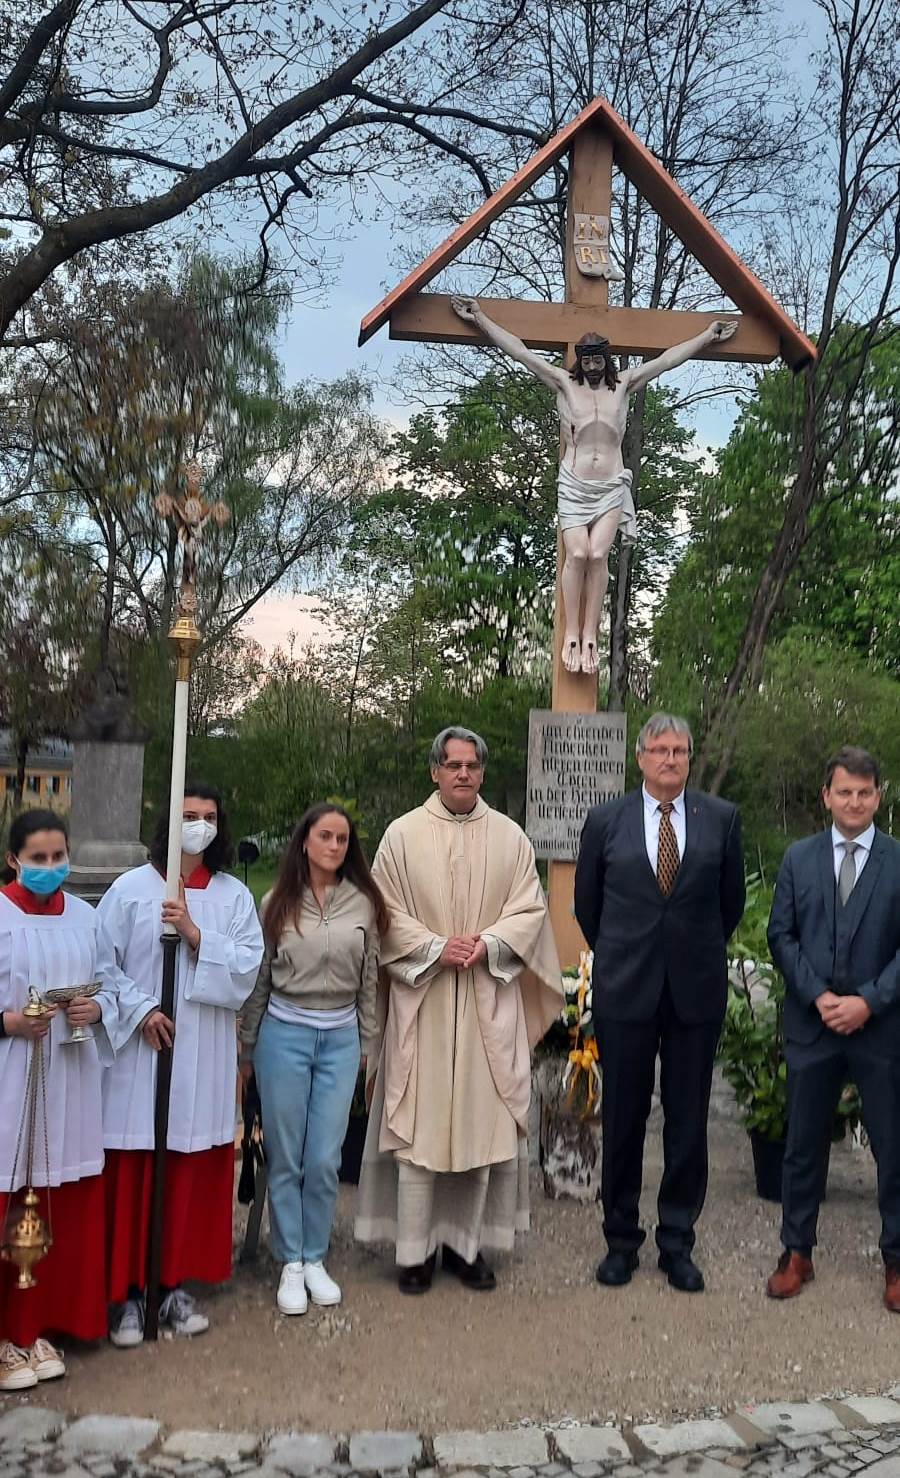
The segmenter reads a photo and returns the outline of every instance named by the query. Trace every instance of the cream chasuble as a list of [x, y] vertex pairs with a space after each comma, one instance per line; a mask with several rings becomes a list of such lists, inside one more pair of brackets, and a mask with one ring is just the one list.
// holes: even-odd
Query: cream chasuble
[[[560, 970], [531, 846], [518, 825], [480, 801], [465, 817], [448, 812], [436, 793], [421, 807], [394, 822], [386, 831], [372, 868], [392, 918], [380, 955], [390, 983], [380, 1000], [383, 1037], [360, 1186], [356, 1235], [361, 1240], [396, 1240], [399, 1260], [402, 1243], [415, 1244], [397, 1224], [398, 1162], [421, 1172], [434, 1172], [453, 1188], [453, 1223], [476, 1219], [478, 1226], [439, 1227], [447, 1209], [440, 1186], [426, 1197], [431, 1226], [428, 1244], [447, 1239], [469, 1261], [480, 1246], [510, 1247], [514, 1230], [527, 1225], [527, 1175], [516, 1168], [526, 1133], [530, 1091], [530, 1049], [560, 1012], [562, 1001]], [[488, 946], [488, 960], [468, 971], [440, 967], [438, 958], [448, 936], [481, 933]], [[505, 1187], [503, 1208], [490, 1204], [494, 1180]]]

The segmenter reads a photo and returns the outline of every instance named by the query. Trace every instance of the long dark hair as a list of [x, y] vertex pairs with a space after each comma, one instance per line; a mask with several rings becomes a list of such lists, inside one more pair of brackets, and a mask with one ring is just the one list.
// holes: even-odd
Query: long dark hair
[[[185, 782], [184, 797], [195, 796], [215, 803], [217, 811], [217, 835], [202, 854], [202, 861], [211, 873], [227, 870], [234, 865], [234, 850], [227, 815], [224, 809], [221, 793], [213, 787], [202, 781], [191, 779]], [[168, 861], [169, 813], [167, 807], [159, 813], [149, 848], [150, 861], [158, 868], [164, 871]]]
[[389, 926], [389, 914], [381, 893], [372, 876], [352, 818], [340, 804], [321, 802], [309, 807], [298, 823], [283, 855], [276, 880], [266, 907], [263, 925], [267, 947], [274, 955], [282, 933], [290, 925], [297, 927], [304, 890], [311, 886], [309, 864], [304, 844], [312, 827], [325, 815], [337, 814], [347, 822], [349, 835], [347, 853], [338, 874], [339, 879], [347, 879], [373, 903], [377, 931], [383, 937]]
[[[16, 856], [30, 835], [46, 829], [63, 833], [68, 847], [69, 836], [67, 823], [62, 816], [48, 809], [35, 808], [19, 813], [14, 819], [11, 825], [6, 850]], [[16, 876], [15, 870], [4, 863], [1, 874], [3, 883], [8, 883], [14, 880]]]

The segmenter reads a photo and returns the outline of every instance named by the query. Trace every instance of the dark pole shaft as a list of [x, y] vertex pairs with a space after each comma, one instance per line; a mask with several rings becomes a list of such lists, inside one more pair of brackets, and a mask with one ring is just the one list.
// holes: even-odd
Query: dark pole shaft
[[[147, 1295], [145, 1325], [145, 1338], [155, 1341], [158, 1337], [165, 1200], [165, 1186], [170, 1090], [173, 1048], [163, 1046], [157, 1055], [157, 1073], [155, 1099], [153, 1168], [147, 1268]], [[175, 982], [180, 935], [165, 933], [162, 937], [163, 955], [162, 982], [160, 1010], [171, 1021], [175, 1020]]]

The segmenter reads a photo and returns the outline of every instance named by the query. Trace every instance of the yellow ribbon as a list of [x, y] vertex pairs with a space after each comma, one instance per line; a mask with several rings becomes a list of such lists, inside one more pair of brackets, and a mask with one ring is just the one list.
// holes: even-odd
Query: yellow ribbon
[[575, 1028], [575, 1044], [569, 1054], [569, 1068], [567, 1073], [569, 1084], [567, 1107], [572, 1107], [579, 1078], [583, 1072], [587, 1077], [586, 1105], [582, 1116], [586, 1118], [590, 1115], [597, 1097], [597, 1090], [599, 1083], [599, 1051], [595, 1037], [586, 1039], [583, 1045], [579, 1046], [580, 1028]]

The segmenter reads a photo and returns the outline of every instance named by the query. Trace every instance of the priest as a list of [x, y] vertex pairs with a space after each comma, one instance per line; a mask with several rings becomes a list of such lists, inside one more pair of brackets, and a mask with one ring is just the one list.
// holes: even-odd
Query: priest
[[531, 846], [520, 827], [479, 798], [488, 750], [481, 738], [465, 728], [449, 727], [436, 736], [430, 755], [431, 776], [437, 788], [424, 804], [388, 826], [372, 867], [392, 919], [380, 953], [387, 977], [381, 995], [382, 1042], [377, 1061], [369, 1062], [371, 1110], [359, 1190], [356, 1238], [363, 1242], [394, 1242], [400, 1291], [418, 1295], [430, 1288], [439, 1249], [443, 1267], [474, 1291], [493, 1289], [496, 1280], [482, 1250], [507, 1251], [528, 1224], [527, 1122], [531, 1088], [530, 1051], [556, 1017], [563, 1003], [560, 968]]

